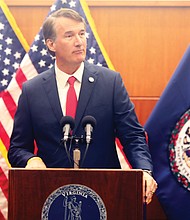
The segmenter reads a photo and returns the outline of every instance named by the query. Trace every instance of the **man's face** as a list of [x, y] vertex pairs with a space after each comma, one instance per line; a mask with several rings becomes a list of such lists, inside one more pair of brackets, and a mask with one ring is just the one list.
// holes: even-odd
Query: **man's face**
[[55, 53], [56, 57], [56, 61], [59, 67], [75, 67], [80, 66], [81, 62], [85, 60], [86, 52], [86, 36], [85, 34], [86, 32], [84, 24], [68, 18], [65, 18], [61, 17], [63, 18], [58, 18], [55, 25], [56, 37], [55, 41], [51, 43], [51, 48]]

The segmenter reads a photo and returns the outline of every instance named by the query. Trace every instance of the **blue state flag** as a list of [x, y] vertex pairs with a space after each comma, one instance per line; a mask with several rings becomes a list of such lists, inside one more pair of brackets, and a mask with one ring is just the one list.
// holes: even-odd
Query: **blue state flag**
[[153, 161], [154, 171], [154, 177], [158, 183], [157, 196], [165, 212], [168, 219], [173, 220], [177, 220], [181, 219], [186, 220], [190, 220], [190, 96], [190, 47], [188, 47], [177, 68], [167, 86], [156, 105], [145, 125], [145, 128], [148, 134], [150, 149]]

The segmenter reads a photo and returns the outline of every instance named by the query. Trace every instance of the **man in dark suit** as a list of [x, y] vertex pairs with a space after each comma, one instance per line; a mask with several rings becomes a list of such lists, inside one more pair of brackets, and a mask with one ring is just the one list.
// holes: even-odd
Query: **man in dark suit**
[[[123, 145], [123, 149], [133, 168], [144, 169], [143, 177], [147, 184], [147, 202], [151, 201], [152, 195], [155, 191], [157, 187], [155, 180], [151, 177], [152, 165], [151, 157], [146, 141], [144, 130], [138, 121], [134, 110], [134, 106], [130, 100], [122, 80], [120, 74], [106, 68], [100, 67], [90, 64], [85, 61], [86, 51], [86, 28], [84, 19], [75, 11], [68, 9], [61, 9], [50, 16], [45, 22], [43, 26], [43, 31], [46, 44], [50, 53], [54, 54], [56, 59], [54, 67], [23, 84], [22, 93], [19, 100], [18, 107], [14, 120], [14, 124], [8, 156], [10, 162], [13, 167], [40, 168], [45, 168], [72, 167], [70, 159], [72, 156], [72, 146], [67, 146], [67, 149], [60, 143], [63, 136], [63, 129], [60, 123], [63, 116], [66, 115], [66, 99], [68, 88], [68, 78], [73, 75], [76, 79], [74, 85], [78, 102], [75, 118], [75, 127], [72, 133], [72, 137], [78, 137], [85, 136], [85, 131], [81, 124], [81, 120], [88, 115], [93, 116], [96, 120], [96, 126], [93, 132], [93, 140], [90, 144], [88, 151], [81, 167], [88, 168], [121, 168], [117, 154], [115, 143], [115, 139], [117, 136]], [[85, 140], [80, 145], [81, 158], [83, 158], [85, 153], [86, 145]], [[34, 154], [34, 141], [36, 142], [38, 149], [37, 155]]]

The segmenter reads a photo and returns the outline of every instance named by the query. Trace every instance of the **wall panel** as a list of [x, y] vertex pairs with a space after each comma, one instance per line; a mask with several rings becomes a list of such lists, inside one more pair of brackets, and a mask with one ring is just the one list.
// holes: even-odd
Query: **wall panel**
[[170, 7], [103, 7], [99, 8], [93, 7], [91, 11], [95, 20], [99, 34], [110, 57], [116, 69], [121, 72], [129, 92], [131, 96], [152, 97], [159, 97], [171, 76], [189, 43], [190, 29], [190, 19], [188, 19], [190, 11], [189, 7], [184, 8]]

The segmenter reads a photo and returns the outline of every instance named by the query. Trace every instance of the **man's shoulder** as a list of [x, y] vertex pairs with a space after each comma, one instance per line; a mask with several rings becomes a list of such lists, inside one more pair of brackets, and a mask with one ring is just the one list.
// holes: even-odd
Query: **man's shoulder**
[[54, 75], [54, 69], [52, 68], [50, 69], [49, 69], [41, 73], [26, 81], [24, 84], [26, 86], [32, 85], [40, 83], [44, 80], [47, 79], [52, 76], [53, 73]]
[[100, 73], [105, 74], [109, 73], [110, 75], [110, 73], [114, 75], [120, 74], [114, 70], [112, 70], [107, 67], [99, 65], [88, 63], [90, 62], [86, 61], [84, 63], [85, 68], [89, 71], [92, 72], [96, 72]]

